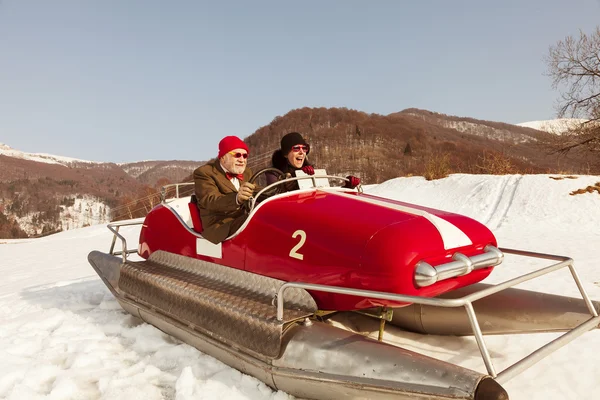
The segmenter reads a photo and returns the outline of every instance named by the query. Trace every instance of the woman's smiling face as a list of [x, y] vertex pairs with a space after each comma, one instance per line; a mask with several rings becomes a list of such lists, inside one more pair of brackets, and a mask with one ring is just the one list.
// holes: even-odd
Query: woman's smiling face
[[308, 147], [304, 145], [295, 145], [287, 155], [288, 162], [297, 169], [301, 168], [305, 160], [308, 149]]

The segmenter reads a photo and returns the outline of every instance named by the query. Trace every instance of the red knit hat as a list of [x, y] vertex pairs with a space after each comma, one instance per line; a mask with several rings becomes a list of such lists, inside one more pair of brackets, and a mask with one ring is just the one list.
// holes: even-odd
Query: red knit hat
[[225, 136], [219, 143], [219, 149], [218, 158], [222, 157], [227, 153], [235, 149], [243, 149], [249, 153], [248, 147], [241, 139], [236, 136]]

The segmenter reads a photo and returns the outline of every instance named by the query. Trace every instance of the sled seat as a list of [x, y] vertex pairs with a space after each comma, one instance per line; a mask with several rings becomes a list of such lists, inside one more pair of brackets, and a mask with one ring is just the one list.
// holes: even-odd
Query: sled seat
[[197, 201], [196, 194], [191, 194], [190, 201], [188, 205], [190, 213], [191, 221], [192, 219], [193, 230], [198, 233], [201, 234], [203, 230], [202, 223], [198, 206]]
[[197, 204], [195, 195], [191, 195], [190, 197], [183, 197], [170, 199], [165, 202], [165, 205], [178, 215], [182, 222], [189, 228], [197, 233], [202, 233], [203, 229], [199, 211]]
[[173, 315], [176, 319], [185, 321], [192, 328], [216, 338], [230, 346], [243, 348], [273, 358], [279, 356], [281, 350], [283, 335], [290, 324], [313, 315], [317, 309], [316, 303], [305, 289], [293, 288], [286, 291], [283, 323], [277, 320], [277, 307], [273, 304], [273, 300], [280, 286], [286, 282], [220, 265], [159, 250], [151, 254], [148, 260], [140, 262], [128, 261], [121, 266], [118, 286], [126, 297], [168, 316]]

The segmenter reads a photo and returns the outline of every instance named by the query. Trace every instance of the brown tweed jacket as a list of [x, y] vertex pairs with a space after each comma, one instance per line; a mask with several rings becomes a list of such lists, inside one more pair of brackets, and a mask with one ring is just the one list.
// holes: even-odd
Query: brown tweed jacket
[[[230, 228], [235, 219], [244, 217], [244, 211], [236, 202], [237, 191], [234, 185], [226, 176], [218, 160], [204, 165], [198, 168], [194, 172], [195, 192], [200, 212], [203, 227], [202, 236], [213, 243], [220, 243], [228, 237]], [[244, 181], [248, 180], [252, 177], [252, 173], [251, 169], [247, 167], [244, 172]]]

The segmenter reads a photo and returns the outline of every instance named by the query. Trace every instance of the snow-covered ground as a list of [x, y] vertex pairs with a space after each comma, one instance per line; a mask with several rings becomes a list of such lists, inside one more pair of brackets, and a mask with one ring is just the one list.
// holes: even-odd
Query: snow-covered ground
[[[261, 382], [235, 370], [125, 313], [88, 264], [86, 255], [92, 250], [108, 251], [112, 234], [103, 226], [91, 226], [37, 239], [0, 241], [0, 366], [0, 399], [175, 399], [179, 400], [196, 399], [291, 399], [288, 394], [273, 391]], [[595, 192], [570, 196], [570, 192], [600, 182], [600, 176], [582, 176], [557, 180], [548, 175], [518, 175], [496, 176], [458, 174], [441, 180], [427, 181], [420, 177], [399, 178], [366, 188], [369, 193], [459, 213], [477, 219], [492, 229], [502, 246], [572, 256], [585, 288], [593, 299], [600, 300], [600, 272], [598, 257], [600, 239], [600, 194]], [[562, 399], [592, 400], [600, 396], [600, 355], [600, 331], [587, 333], [503, 385], [513, 400]], [[485, 369], [473, 338], [413, 335], [388, 328], [384, 339], [484, 373]], [[486, 336], [486, 342], [497, 369], [502, 370], [558, 335], [554, 334]], [[561, 270], [519, 287], [572, 296], [579, 294], [567, 270]], [[486, 282], [495, 283], [547, 264], [513, 258], [508, 254], [505, 263], [495, 269]], [[124, 228], [129, 241], [135, 246], [139, 227]]]

